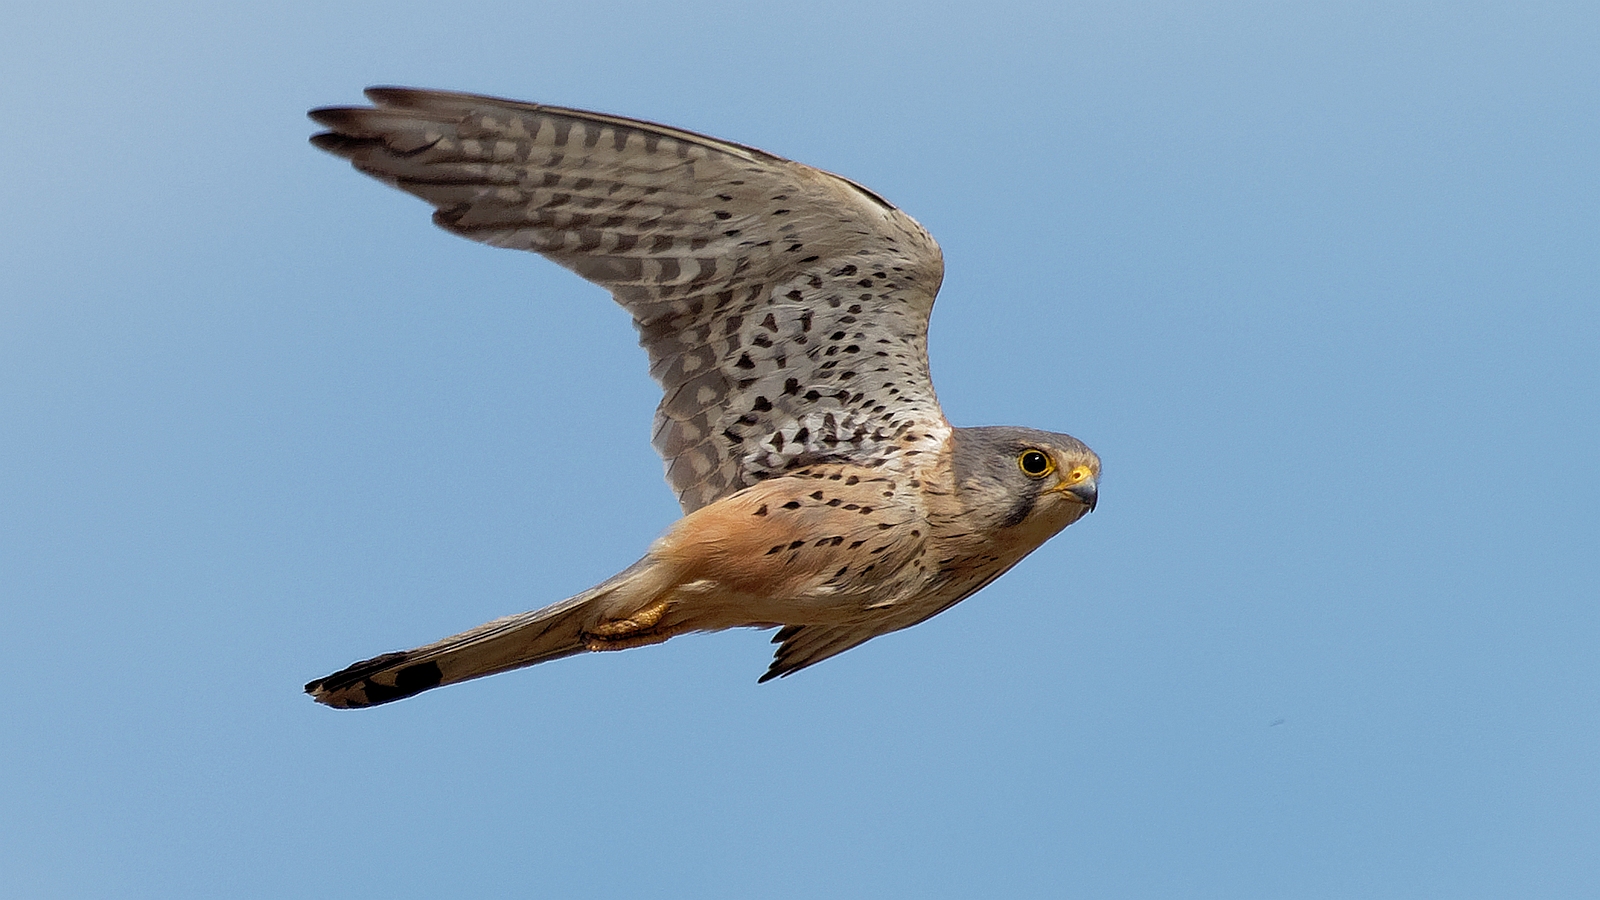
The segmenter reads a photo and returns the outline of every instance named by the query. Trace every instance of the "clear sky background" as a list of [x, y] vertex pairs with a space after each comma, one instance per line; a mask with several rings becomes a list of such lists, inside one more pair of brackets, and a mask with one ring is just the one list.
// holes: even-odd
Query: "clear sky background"
[[[1600, 13], [1593, 3], [1244, 2], [640, 4], [602, 3], [29, 3], [7, 11], [0, 35], [0, 280], [0, 896], [21, 898], [826, 897], [1596, 897], [1600, 886]], [[373, 82], [465, 89], [640, 116], [753, 144], [857, 179], [905, 208], [941, 240], [949, 272], [931, 330], [932, 371], [955, 424], [1024, 424], [1077, 434], [1105, 458], [1101, 507], [979, 595], [931, 621], [766, 686], [767, 635], [742, 631], [563, 661], [358, 713], [319, 708], [299, 686], [346, 663], [566, 597], [631, 563], [678, 512], [647, 439], [656, 395], [625, 315], [600, 291], [537, 257], [473, 245], [431, 227], [425, 206], [308, 147], [307, 107], [353, 102]]]

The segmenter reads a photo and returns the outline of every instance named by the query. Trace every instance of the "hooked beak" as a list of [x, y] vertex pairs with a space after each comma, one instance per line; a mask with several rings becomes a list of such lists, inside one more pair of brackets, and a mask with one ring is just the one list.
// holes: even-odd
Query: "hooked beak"
[[1065, 480], [1054, 490], [1069, 495], [1088, 508], [1087, 512], [1092, 512], [1097, 504], [1098, 490], [1098, 479], [1093, 475], [1085, 472], [1083, 477], [1074, 483]]

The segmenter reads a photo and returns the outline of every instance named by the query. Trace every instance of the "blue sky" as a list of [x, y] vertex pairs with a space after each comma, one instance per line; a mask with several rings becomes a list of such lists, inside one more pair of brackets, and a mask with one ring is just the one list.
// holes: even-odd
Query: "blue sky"
[[[0, 44], [7, 127], [0, 158], [0, 644], [11, 680], [0, 702], [0, 893], [18, 897], [1591, 897], [1600, 892], [1600, 360], [1600, 13], [1581, 3], [643, 4], [62, 4], [11, 11]], [[771, 649], [757, 632], [691, 637], [646, 650], [575, 658], [358, 713], [316, 707], [299, 685], [347, 663], [568, 596], [630, 563], [677, 513], [647, 440], [655, 393], [625, 316], [597, 289], [536, 257], [479, 247], [432, 228], [422, 205], [309, 148], [305, 108], [353, 101], [373, 82], [457, 88], [641, 116], [751, 144], [856, 178], [917, 216], [943, 244], [948, 273], [931, 329], [932, 372], [955, 424], [1022, 424], [1077, 434], [1106, 461], [1100, 508], [981, 594], [933, 620], [776, 683], [756, 686]]]

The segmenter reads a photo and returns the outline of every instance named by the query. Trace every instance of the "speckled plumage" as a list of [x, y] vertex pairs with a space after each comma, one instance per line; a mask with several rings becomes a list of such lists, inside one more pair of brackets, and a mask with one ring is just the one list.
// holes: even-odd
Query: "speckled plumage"
[[[604, 287], [631, 313], [663, 393], [652, 437], [685, 513], [637, 564], [588, 592], [541, 610], [499, 620], [431, 645], [369, 660], [306, 686], [321, 703], [367, 707], [436, 686], [580, 652], [647, 645], [687, 631], [780, 626], [777, 656], [763, 680], [797, 670], [869, 639], [933, 616], [990, 581], [1093, 506], [1100, 461], [1071, 437], [1023, 429], [952, 429], [938, 407], [926, 361], [926, 325], [943, 272], [938, 246], [919, 224], [873, 193], [848, 180], [744, 146], [650, 123], [589, 112], [445, 92], [377, 87], [368, 91], [373, 107], [320, 109], [310, 115], [329, 129], [312, 140], [372, 176], [434, 204], [436, 224], [476, 241], [539, 253]], [[1048, 455], [1051, 471], [1036, 476], [1019, 467], [1020, 453]]]

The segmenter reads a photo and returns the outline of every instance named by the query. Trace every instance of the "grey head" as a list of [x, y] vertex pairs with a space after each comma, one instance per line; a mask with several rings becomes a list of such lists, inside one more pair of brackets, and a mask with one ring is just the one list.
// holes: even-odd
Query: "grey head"
[[953, 429], [952, 464], [958, 501], [972, 528], [1026, 553], [1095, 508], [1101, 468], [1099, 456], [1073, 436], [1020, 427], [995, 426]]

